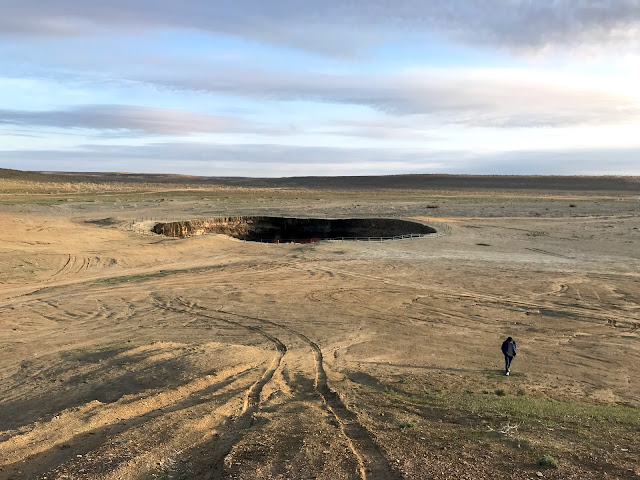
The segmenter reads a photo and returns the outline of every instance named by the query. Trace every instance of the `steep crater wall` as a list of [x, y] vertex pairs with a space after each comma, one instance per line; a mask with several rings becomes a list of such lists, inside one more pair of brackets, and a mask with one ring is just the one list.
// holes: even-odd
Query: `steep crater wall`
[[152, 228], [153, 232], [167, 236], [184, 238], [190, 236], [212, 233], [228, 235], [243, 240], [269, 242], [288, 242], [305, 243], [324, 239], [387, 238], [415, 235], [423, 235], [437, 233], [434, 228], [417, 222], [395, 219], [374, 218], [366, 219], [329, 219], [244, 216], [242, 217], [228, 217], [159, 223]]

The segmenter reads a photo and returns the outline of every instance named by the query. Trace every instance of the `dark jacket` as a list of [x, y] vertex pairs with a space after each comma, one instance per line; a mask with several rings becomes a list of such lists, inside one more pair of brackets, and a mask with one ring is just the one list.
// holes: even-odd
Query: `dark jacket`
[[[508, 342], [505, 340], [502, 345], [501, 349], [503, 354], [506, 355], [507, 355], [508, 347]], [[514, 341], [512, 341], [513, 349], [513, 355], [515, 358], [516, 354], [516, 342]]]

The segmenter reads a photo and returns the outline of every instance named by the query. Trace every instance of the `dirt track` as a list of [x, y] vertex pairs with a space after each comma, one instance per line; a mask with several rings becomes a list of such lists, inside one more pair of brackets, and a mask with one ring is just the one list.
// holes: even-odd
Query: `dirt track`
[[[640, 201], [584, 197], [574, 208], [562, 197], [526, 201], [498, 195], [474, 200], [450, 196], [437, 211], [428, 211], [415, 199], [384, 202], [360, 194], [354, 199], [333, 197], [319, 205], [308, 199], [231, 198], [213, 208], [204, 201], [177, 200], [169, 206], [70, 203], [59, 206], [0, 206], [0, 346], [0, 478], [150, 479], [155, 478], [310, 478], [353, 479], [538, 478], [537, 458], [549, 453], [559, 460], [559, 469], [539, 472], [550, 478], [639, 478], [640, 346]], [[334, 216], [373, 215], [417, 218], [442, 232], [429, 238], [373, 243], [331, 241], [305, 245], [244, 243], [218, 234], [176, 240], [147, 233], [152, 222], [130, 224], [143, 216], [210, 216], [217, 209], [236, 216], [251, 211], [252, 203], [261, 213]], [[509, 334], [518, 341], [513, 376], [504, 378], [500, 342]], [[506, 422], [519, 427], [501, 435]]]

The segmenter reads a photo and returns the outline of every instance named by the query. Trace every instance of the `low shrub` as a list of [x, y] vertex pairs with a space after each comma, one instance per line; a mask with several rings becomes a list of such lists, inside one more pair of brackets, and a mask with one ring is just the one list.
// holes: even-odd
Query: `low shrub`
[[549, 468], [556, 469], [558, 466], [558, 462], [555, 458], [550, 455], [544, 455], [537, 462], [538, 466], [545, 468]]
[[412, 421], [408, 420], [398, 421], [398, 426], [400, 429], [411, 428], [415, 427], [415, 423]]

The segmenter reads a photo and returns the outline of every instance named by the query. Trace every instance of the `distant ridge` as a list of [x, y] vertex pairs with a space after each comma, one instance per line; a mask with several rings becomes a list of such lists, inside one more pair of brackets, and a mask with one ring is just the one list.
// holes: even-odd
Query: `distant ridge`
[[137, 183], [208, 185], [277, 188], [348, 189], [406, 189], [410, 190], [443, 189], [457, 189], [472, 190], [476, 189], [577, 191], [640, 192], [640, 177], [634, 176], [561, 176], [475, 175], [423, 174], [388, 175], [380, 176], [323, 176], [269, 178], [231, 177], [213, 177], [167, 174], [114, 173], [92, 172], [30, 172], [0, 168], [0, 178], [30, 181], [48, 182]]

